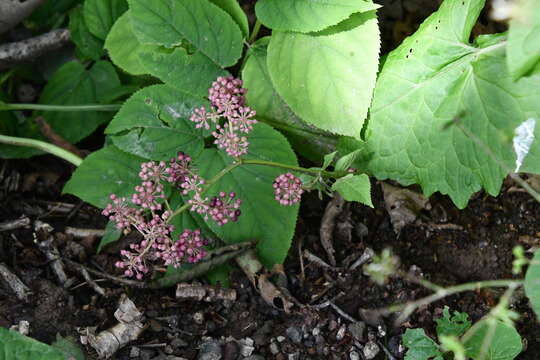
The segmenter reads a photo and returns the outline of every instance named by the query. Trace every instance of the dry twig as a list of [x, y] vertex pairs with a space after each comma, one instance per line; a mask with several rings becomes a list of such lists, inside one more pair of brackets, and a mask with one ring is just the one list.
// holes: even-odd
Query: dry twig
[[332, 241], [333, 237], [333, 232], [335, 225], [335, 221], [336, 217], [340, 214], [343, 208], [345, 201], [338, 193], [335, 193], [333, 198], [327, 205], [321, 221], [320, 232], [320, 240], [323, 247], [327, 253], [330, 264], [335, 267], [336, 265], [336, 261], [334, 255], [335, 251], [333, 247]]
[[30, 223], [30, 219], [26, 216], [24, 215], [19, 218], [14, 220], [7, 221], [0, 223], [0, 232], [3, 231], [7, 231], [14, 230], [20, 228], [25, 228], [29, 227]]
[[5, 264], [0, 263], [0, 280], [3, 280], [4, 283], [8, 285], [15, 295], [17, 299], [24, 302], [28, 302], [28, 297], [33, 293], [16, 275], [11, 272]]
[[225, 300], [232, 301], [236, 300], [236, 291], [232, 289], [218, 287], [205, 285], [194, 284], [178, 283], [176, 293], [176, 298], [181, 299], [191, 299], [199, 301], [212, 302], [212, 301]]

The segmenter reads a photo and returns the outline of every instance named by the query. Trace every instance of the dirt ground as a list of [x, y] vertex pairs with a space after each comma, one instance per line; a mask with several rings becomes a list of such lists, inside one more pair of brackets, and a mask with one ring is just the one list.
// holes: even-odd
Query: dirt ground
[[[434, 335], [434, 320], [440, 316], [444, 306], [468, 313], [473, 321], [478, 320], [498, 301], [499, 290], [485, 290], [457, 295], [422, 308], [401, 326], [393, 327], [395, 316], [381, 317], [372, 310], [428, 295], [429, 291], [397, 277], [384, 286], [377, 285], [364, 275], [361, 266], [351, 271], [350, 267], [369, 247], [377, 252], [389, 246], [400, 259], [402, 270], [409, 270], [443, 286], [475, 280], [511, 278], [512, 247], [519, 244], [534, 251], [540, 240], [540, 205], [508, 181], [499, 197], [494, 198], [479, 192], [461, 212], [445, 196], [435, 196], [414, 223], [405, 226], [397, 237], [384, 204], [380, 183], [374, 182], [374, 209], [347, 202], [336, 220], [333, 235], [337, 268], [332, 269], [298, 255], [306, 250], [327, 262], [327, 257], [319, 241], [319, 226], [328, 199], [319, 200], [314, 193], [303, 198], [295, 239], [284, 267], [290, 292], [300, 302], [311, 306], [287, 314], [267, 305], [240, 270], [233, 271], [231, 284], [238, 294], [235, 301], [202, 302], [176, 300], [174, 289], [142, 290], [98, 280], [109, 296], [101, 296], [88, 286], [79, 273], [67, 268], [68, 277], [75, 279], [68, 288], [63, 288], [51, 270], [50, 263], [36, 247], [32, 228], [0, 231], [0, 261], [18, 275], [33, 292], [26, 303], [20, 301], [5, 287], [0, 287], [0, 326], [7, 327], [26, 319], [30, 324], [30, 336], [50, 344], [58, 334], [79, 339], [78, 328], [95, 326], [99, 332], [117, 323], [113, 316], [121, 294], [126, 294], [144, 315], [145, 330], [140, 337], [116, 353], [115, 359], [367, 359], [399, 359], [404, 356], [400, 338], [406, 328], [423, 327], [428, 334]], [[55, 242], [62, 254], [71, 251], [70, 243], [81, 244], [83, 251], [78, 253], [78, 261], [91, 267], [112, 271], [116, 253], [95, 254], [96, 237], [77, 239], [65, 234], [66, 226], [81, 228], [103, 228], [107, 220], [95, 209], [70, 196], [61, 196], [61, 189], [70, 172], [67, 164], [46, 155], [26, 161], [3, 161], [0, 165], [0, 222], [16, 219], [25, 214], [34, 223], [39, 220], [54, 227]], [[519, 359], [535, 359], [539, 350], [540, 328], [525, 298], [519, 292], [513, 301], [514, 310], [522, 315], [516, 326], [526, 342], [527, 349]], [[96, 356], [91, 347], [85, 347], [89, 355]]]

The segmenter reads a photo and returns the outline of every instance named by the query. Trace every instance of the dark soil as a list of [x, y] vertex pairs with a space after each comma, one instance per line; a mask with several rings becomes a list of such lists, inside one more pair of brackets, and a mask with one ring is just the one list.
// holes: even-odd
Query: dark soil
[[[402, 357], [401, 336], [406, 328], [423, 327], [428, 334], [434, 335], [434, 319], [439, 318], [444, 306], [468, 313], [473, 321], [480, 319], [498, 300], [500, 290], [485, 290], [460, 294], [420, 309], [406, 322], [397, 327], [393, 325], [394, 316], [383, 318], [372, 310], [428, 295], [430, 291], [396, 277], [383, 286], [376, 285], [358, 268], [353, 271], [345, 270], [370, 247], [377, 252], [390, 246], [401, 261], [401, 268], [445, 286], [476, 280], [511, 278], [512, 248], [519, 244], [534, 250], [540, 241], [540, 205], [508, 182], [497, 199], [478, 193], [466, 209], [459, 211], [444, 195], [430, 198], [430, 210], [424, 210], [415, 223], [405, 226], [397, 238], [384, 205], [380, 184], [374, 182], [374, 209], [348, 202], [336, 222], [333, 241], [339, 270], [331, 270], [304, 259], [302, 264], [298, 254], [305, 249], [326, 261], [326, 256], [319, 241], [319, 226], [327, 201], [310, 194], [303, 199], [296, 235], [285, 265], [289, 290], [301, 303], [312, 305], [287, 315], [265, 303], [240, 270], [234, 270], [230, 280], [239, 297], [233, 303], [184, 301], [175, 300], [175, 289], [155, 290], [139, 290], [105, 281], [99, 283], [110, 293], [108, 297], [100, 296], [85, 284], [80, 274], [67, 267], [68, 276], [76, 280], [70, 287], [64, 289], [51, 271], [50, 264], [34, 244], [35, 235], [30, 228], [0, 232], [0, 260], [16, 273], [34, 292], [27, 303], [21, 302], [5, 287], [0, 288], [0, 326], [9, 327], [23, 319], [30, 322], [30, 336], [48, 343], [53, 342], [57, 334], [79, 338], [78, 328], [94, 326], [100, 331], [115, 325], [114, 315], [121, 294], [126, 294], [144, 314], [147, 327], [140, 338], [116, 353], [116, 359], [220, 359], [309, 359], [363, 359], [363, 346], [374, 346], [378, 352], [376, 359], [388, 359], [386, 352], [398, 359]], [[58, 248], [64, 255], [71, 241], [81, 244], [84, 250], [77, 260], [94, 268], [114, 272], [115, 253], [95, 254], [98, 238], [75, 239], [64, 234], [65, 227], [102, 228], [107, 220], [95, 209], [70, 196], [61, 196], [62, 183], [69, 177], [70, 167], [59, 160], [45, 156], [26, 161], [4, 161], [1, 165], [0, 193], [3, 205], [0, 210], [0, 222], [16, 219], [22, 215], [51, 224]], [[513, 309], [522, 315], [516, 325], [528, 348], [519, 359], [534, 359], [539, 351], [540, 328], [523, 294], [516, 294]], [[330, 306], [320, 306], [329, 300], [358, 322], [353, 323]], [[85, 351], [94, 356], [93, 350], [87, 347]]]

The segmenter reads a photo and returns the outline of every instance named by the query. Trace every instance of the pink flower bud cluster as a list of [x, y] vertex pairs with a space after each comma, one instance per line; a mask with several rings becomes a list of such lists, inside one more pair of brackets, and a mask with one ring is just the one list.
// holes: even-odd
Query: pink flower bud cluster
[[304, 191], [302, 187], [302, 181], [291, 173], [288, 173], [279, 175], [274, 181], [273, 184], [275, 199], [282, 205], [291, 206], [299, 202]]
[[134, 228], [143, 235], [143, 240], [138, 244], [131, 244], [129, 248], [120, 252], [122, 260], [115, 263], [117, 267], [123, 269], [126, 276], [141, 279], [150, 271], [150, 262], [159, 261], [166, 265], [179, 266], [184, 262], [194, 263], [200, 260], [207, 254], [203, 247], [208, 241], [202, 238], [200, 230], [193, 230], [185, 229], [176, 241], [171, 240], [174, 226], [169, 224], [169, 219], [172, 215], [170, 211], [163, 211], [162, 203], [165, 199], [164, 186], [165, 182], [173, 184], [185, 195], [190, 196], [191, 211], [195, 211], [207, 219], [211, 217], [220, 227], [230, 221], [237, 221], [240, 214], [241, 199], [236, 199], [236, 193], [222, 193], [212, 199], [202, 198], [204, 179], [195, 173], [191, 167], [191, 157], [181, 152], [174, 158], [167, 162], [148, 162], [141, 164], [141, 169], [139, 173], [141, 184], [135, 187], [135, 191], [130, 200], [112, 194], [110, 198], [112, 202], [106, 206], [102, 213], [116, 223], [117, 227], [126, 231]]
[[[246, 136], [253, 128], [253, 125], [258, 122], [254, 118], [256, 112], [245, 105], [245, 94], [247, 91], [243, 86], [242, 80], [231, 77], [218, 77], [209, 90], [208, 97], [212, 105], [209, 112], [203, 107], [196, 109], [191, 117], [191, 121], [196, 123], [196, 128], [204, 128], [208, 130], [214, 125], [215, 129], [212, 133], [215, 139], [214, 143], [220, 149], [224, 149], [229, 156], [237, 158], [243, 155], [247, 154], [249, 143]], [[221, 118], [225, 118], [223, 122], [219, 122]]]

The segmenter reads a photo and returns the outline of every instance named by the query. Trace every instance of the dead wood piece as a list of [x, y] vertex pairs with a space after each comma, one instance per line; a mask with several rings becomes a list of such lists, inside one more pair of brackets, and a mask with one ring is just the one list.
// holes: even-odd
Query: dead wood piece
[[28, 0], [24, 1], [16, 0], [2, 0], [0, 3], [0, 34], [1, 34], [13, 28], [23, 20], [32, 14], [33, 11], [42, 4], [46, 0]]
[[[28, 39], [16, 42], [5, 44], [0, 46], [0, 70], [4, 70], [22, 63], [38, 59], [39, 57], [48, 52], [58, 49], [70, 42], [70, 33], [68, 29], [57, 29], [41, 35]], [[8, 1], [8, 3], [12, 3], [12, 1]], [[0, 6], [2, 3], [0, 0]], [[0, 9], [0, 15], [2, 12]]]
[[20, 280], [18, 276], [11, 272], [8, 267], [4, 264], [0, 262], [0, 278], [14, 293], [18, 300], [26, 302], [28, 301], [28, 297], [32, 294], [32, 291]]
[[54, 130], [42, 116], [35, 117], [35, 121], [39, 126], [41, 133], [54, 144], [84, 159], [85, 154], [75, 146], [54, 131]]
[[270, 279], [270, 275], [258, 258], [254, 250], [252, 248], [236, 258], [237, 262], [249, 279], [250, 281], [268, 304], [289, 314], [297, 301], [283, 293]]
[[20, 228], [25, 228], [29, 227], [30, 223], [30, 219], [26, 216], [24, 215], [20, 217], [21, 218], [0, 223], [0, 232], [3, 231], [7, 231], [14, 230]]
[[336, 217], [340, 214], [343, 208], [345, 201], [338, 193], [335, 193], [333, 198], [327, 205], [321, 221], [320, 230], [320, 241], [328, 256], [329, 261], [332, 266], [336, 267], [336, 261], [334, 255], [335, 251], [332, 244], [333, 234], [333, 229], [334, 231]]
[[70, 227], [69, 226], [65, 228], [64, 233], [68, 235], [71, 235], [76, 238], [86, 238], [91, 236], [94, 237], [103, 237], [105, 233], [105, 230], [99, 229], [86, 229]]
[[87, 270], [83, 268], [80, 268], [80, 271], [83, 276], [88, 284], [94, 291], [102, 296], [106, 297], [107, 295], [105, 289], [104, 289], [97, 284], [91, 277]]
[[181, 299], [191, 299], [199, 301], [211, 302], [221, 300], [236, 301], [236, 291], [232, 289], [223, 288], [210, 286], [194, 284], [178, 283], [176, 293], [176, 298]]
[[382, 187], [386, 209], [389, 215], [394, 231], [398, 236], [406, 225], [413, 223], [422, 209], [430, 209], [431, 207], [428, 199], [421, 194], [406, 188], [397, 187], [386, 183], [382, 183]]
[[372, 260], [372, 259], [375, 254], [373, 250], [371, 248], [367, 247], [364, 251], [362, 255], [355, 261], [351, 265], [349, 268], [350, 271], [352, 271], [368, 262]]
[[[54, 238], [50, 233], [55, 229], [50, 224], [37, 220], [34, 222], [35, 238], [35, 242], [40, 250], [50, 262], [50, 266], [61, 284], [65, 287], [71, 286], [71, 282], [68, 282], [68, 278], [64, 270], [64, 264], [60, 258], [59, 252], [57, 248], [54, 244]], [[45, 238], [45, 240], [39, 241], [38, 236], [41, 238]]]
[[114, 314], [119, 323], [110, 328], [95, 335], [95, 327], [85, 329], [81, 338], [81, 343], [88, 344], [94, 348], [100, 358], [110, 358], [121, 348], [130, 342], [137, 339], [143, 331], [145, 327], [142, 321], [144, 315], [136, 308], [135, 304], [126, 296], [122, 295], [119, 305]]
[[336, 270], [337, 268], [333, 266], [330, 265], [320, 258], [306, 249], [305, 249], [303, 253], [303, 257], [307, 260], [320, 266], [327, 269]]

